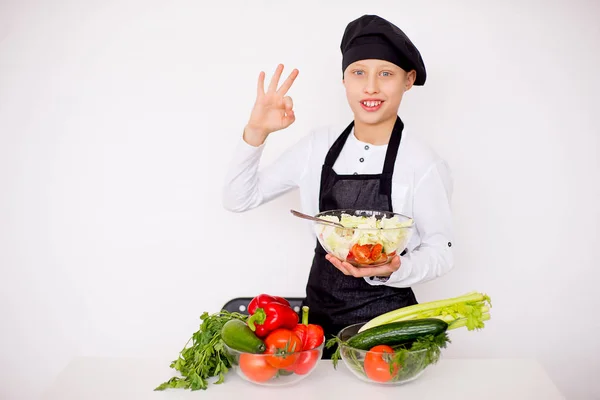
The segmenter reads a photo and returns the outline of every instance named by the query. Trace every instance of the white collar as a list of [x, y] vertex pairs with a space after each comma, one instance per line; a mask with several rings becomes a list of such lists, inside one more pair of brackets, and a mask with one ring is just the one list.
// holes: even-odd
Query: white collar
[[366, 146], [369, 146], [369, 148], [375, 150], [375, 151], [380, 150], [386, 150], [388, 146], [388, 144], [378, 145], [373, 145], [373, 144], [362, 141], [361, 141], [355, 136], [354, 132], [354, 128], [352, 128], [351, 134], [350, 134], [348, 139], [352, 144], [352, 146], [354, 146], [358, 147], [362, 149]]

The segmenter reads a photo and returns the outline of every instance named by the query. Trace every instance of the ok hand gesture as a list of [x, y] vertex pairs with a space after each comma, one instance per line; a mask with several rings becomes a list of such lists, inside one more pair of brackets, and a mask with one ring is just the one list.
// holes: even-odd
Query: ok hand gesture
[[283, 69], [283, 65], [279, 64], [271, 80], [266, 93], [264, 88], [265, 72], [259, 74], [257, 89], [257, 97], [248, 122], [244, 131], [244, 140], [251, 145], [258, 146], [262, 144], [270, 133], [287, 128], [295, 121], [292, 98], [285, 95], [292, 85], [298, 74], [298, 70], [294, 69], [278, 90], [277, 88]]

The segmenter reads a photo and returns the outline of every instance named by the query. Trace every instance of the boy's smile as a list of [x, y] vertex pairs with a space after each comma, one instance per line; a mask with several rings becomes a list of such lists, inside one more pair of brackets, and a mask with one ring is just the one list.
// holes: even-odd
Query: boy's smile
[[361, 102], [362, 105], [365, 110], [369, 112], [373, 112], [378, 110], [382, 107], [383, 100], [369, 98], [362, 101]]

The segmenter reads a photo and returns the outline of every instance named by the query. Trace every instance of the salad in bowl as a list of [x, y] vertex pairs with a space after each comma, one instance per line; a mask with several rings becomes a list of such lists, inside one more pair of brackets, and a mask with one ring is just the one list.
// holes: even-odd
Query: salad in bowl
[[371, 267], [386, 264], [395, 256], [403, 252], [412, 236], [414, 225], [414, 219], [397, 213], [382, 211], [345, 209], [343, 210], [331, 210], [319, 213], [314, 217], [341, 224], [344, 228], [329, 224], [315, 221], [313, 227], [320, 244], [328, 253], [356, 267]]

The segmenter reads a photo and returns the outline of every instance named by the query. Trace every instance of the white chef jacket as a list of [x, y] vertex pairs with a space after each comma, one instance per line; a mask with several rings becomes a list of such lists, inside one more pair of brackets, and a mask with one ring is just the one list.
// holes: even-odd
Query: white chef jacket
[[[453, 189], [453, 182], [449, 165], [405, 127], [395, 163], [392, 181], [392, 211], [414, 218], [416, 228], [407, 247], [407, 253], [401, 257], [401, 267], [384, 282], [364, 278], [370, 285], [384, 285], [396, 287], [408, 287], [431, 280], [450, 271], [454, 265], [452, 252], [453, 228], [450, 203]], [[321, 170], [327, 153], [334, 142], [342, 132], [343, 128], [323, 127], [314, 130], [288, 149], [272, 164], [259, 168], [260, 160], [266, 142], [257, 147], [249, 145], [241, 137], [235, 148], [223, 187], [223, 203], [225, 208], [233, 212], [243, 212], [264, 204], [291, 190], [299, 188], [300, 192], [302, 212], [313, 216], [319, 212], [319, 198]], [[359, 141], [352, 131], [332, 169], [338, 174], [381, 174], [388, 145], [374, 145]]]

